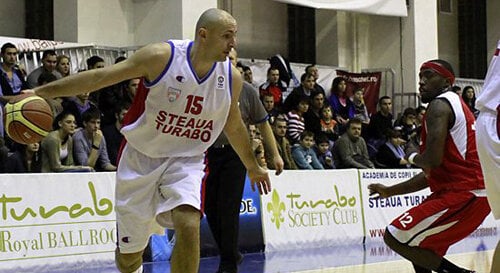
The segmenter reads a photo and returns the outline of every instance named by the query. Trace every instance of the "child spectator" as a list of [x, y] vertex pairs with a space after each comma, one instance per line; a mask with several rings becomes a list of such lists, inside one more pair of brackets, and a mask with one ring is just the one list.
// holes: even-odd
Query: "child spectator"
[[319, 162], [320, 162], [324, 169], [335, 169], [335, 167], [333, 161], [333, 157], [332, 153], [330, 149], [330, 145], [328, 137], [325, 137], [327, 136], [322, 134], [317, 136], [316, 137], [316, 144], [314, 147], [314, 149], [318, 158]]
[[300, 144], [295, 144], [292, 148], [292, 156], [299, 169], [324, 169], [317, 157], [315, 152], [312, 148], [314, 144], [314, 134], [309, 131], [303, 131], [300, 136]]
[[320, 114], [321, 121], [320, 119], [320, 121], [322, 134], [326, 135], [330, 142], [330, 146], [332, 146], [334, 142], [338, 139], [338, 132], [337, 121], [333, 118], [333, 114], [331, 106], [327, 105], [326, 105], [321, 109]]
[[303, 116], [308, 110], [310, 102], [310, 97], [304, 96], [299, 99], [297, 106], [295, 105], [293, 110], [287, 113], [285, 117], [287, 122], [287, 136], [291, 143], [291, 144], [295, 144], [299, 142], [301, 133], [305, 130], [305, 122]]
[[352, 99], [354, 106], [354, 117], [358, 118], [363, 122], [363, 126], [367, 126], [369, 124], [370, 120], [369, 116], [364, 100], [364, 90], [363, 88], [359, 88], [354, 91], [354, 93]]

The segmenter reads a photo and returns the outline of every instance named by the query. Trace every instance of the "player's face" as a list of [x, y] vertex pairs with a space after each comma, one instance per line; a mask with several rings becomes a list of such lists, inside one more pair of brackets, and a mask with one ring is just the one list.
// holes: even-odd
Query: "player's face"
[[7, 48], [3, 54], [2, 55], [3, 63], [8, 64], [6, 65], [11, 66], [15, 64], [17, 60], [17, 57], [18, 53], [16, 48]]
[[425, 69], [419, 72], [419, 76], [420, 80], [419, 81], [419, 90], [422, 102], [428, 103], [438, 95], [449, 85], [447, 80], [431, 69]]
[[225, 61], [227, 56], [229, 56], [230, 52], [236, 45], [236, 38], [237, 28], [236, 21], [231, 18], [227, 18], [217, 27], [213, 28], [209, 31], [207, 31], [207, 45], [209, 50], [213, 50], [214, 54], [214, 59], [217, 61]]

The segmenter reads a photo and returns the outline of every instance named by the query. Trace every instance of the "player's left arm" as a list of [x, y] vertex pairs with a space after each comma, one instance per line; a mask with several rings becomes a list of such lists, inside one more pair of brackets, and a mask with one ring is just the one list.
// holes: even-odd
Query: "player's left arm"
[[430, 102], [426, 115], [426, 120], [427, 136], [425, 146], [426, 147], [424, 152], [413, 157], [414, 164], [422, 168], [427, 169], [435, 168], [441, 164], [445, 149], [446, 138], [453, 119], [454, 121], [454, 115], [450, 105], [445, 100], [439, 99], [435, 99]]
[[255, 185], [257, 185], [260, 193], [267, 193], [270, 191], [271, 187], [269, 176], [267, 171], [258, 165], [257, 161], [251, 148], [250, 140], [248, 132], [243, 122], [239, 108], [238, 103], [239, 96], [242, 88], [242, 80], [239, 72], [233, 65], [232, 70], [232, 99], [228, 117], [224, 128], [224, 132], [234, 150], [238, 155], [248, 171], [248, 175], [252, 184], [252, 189], [255, 190]]

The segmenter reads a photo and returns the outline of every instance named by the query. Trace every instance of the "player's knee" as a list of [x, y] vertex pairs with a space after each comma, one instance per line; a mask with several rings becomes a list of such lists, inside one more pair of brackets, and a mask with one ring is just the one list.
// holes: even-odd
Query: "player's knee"
[[128, 273], [133, 272], [139, 268], [142, 264], [142, 257], [143, 251], [138, 252], [134, 253], [120, 253], [119, 249], [117, 248], [116, 247], [115, 254], [115, 259], [116, 265], [120, 272], [124, 273]]
[[184, 236], [182, 235], [189, 236], [199, 234], [200, 220], [200, 212], [196, 209], [190, 206], [180, 206], [174, 210], [174, 218], [173, 216], [175, 230], [177, 235]]

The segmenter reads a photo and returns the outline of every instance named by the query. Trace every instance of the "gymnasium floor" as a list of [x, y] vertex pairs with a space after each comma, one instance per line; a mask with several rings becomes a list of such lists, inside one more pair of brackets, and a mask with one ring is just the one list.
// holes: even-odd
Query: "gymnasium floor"
[[[385, 246], [386, 245], [361, 245], [341, 246], [329, 248], [287, 251], [271, 253], [246, 253], [238, 273], [283, 273], [287, 272], [302, 273], [414, 273], [410, 263], [400, 257]], [[483, 239], [473, 238], [462, 241], [450, 248], [447, 258], [463, 267], [475, 270], [479, 273], [489, 273], [493, 252], [496, 242], [500, 237], [500, 233], [494, 236]], [[74, 267], [58, 272], [63, 273], [119, 273], [112, 265], [99, 268], [78, 268]], [[199, 273], [213, 273], [217, 270], [218, 257], [201, 258]], [[168, 273], [170, 267], [167, 262], [144, 264], [145, 273]]]

